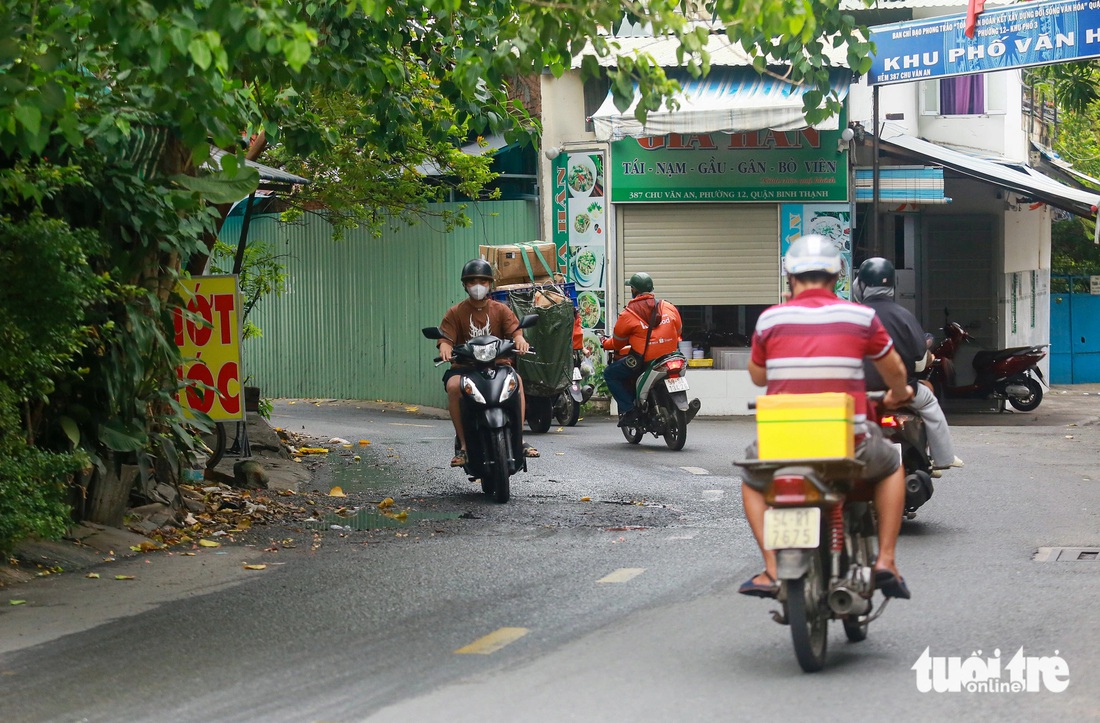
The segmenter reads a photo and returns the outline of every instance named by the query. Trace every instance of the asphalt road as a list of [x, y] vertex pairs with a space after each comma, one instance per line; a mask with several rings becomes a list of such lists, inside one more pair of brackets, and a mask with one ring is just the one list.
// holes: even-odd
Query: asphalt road
[[[630, 447], [608, 420], [593, 420], [533, 437], [543, 456], [513, 480], [513, 501], [492, 504], [458, 471], [449, 469], [451, 425], [427, 414], [352, 402], [278, 402], [272, 423], [322, 438], [370, 439], [359, 463], [337, 455], [317, 472], [316, 489], [337, 485], [373, 500], [389, 496], [414, 519], [399, 529], [320, 533], [320, 547], [305, 544], [273, 554], [242, 546], [189, 557], [158, 555], [111, 563], [110, 574], [135, 574], [135, 581], [105, 584], [74, 575], [56, 576], [4, 591], [26, 605], [0, 607], [0, 721], [581, 721], [937, 719], [1008, 720], [1082, 720], [1100, 717], [1100, 696], [1090, 677], [1100, 663], [1100, 637], [1091, 608], [1100, 593], [1100, 561], [1034, 561], [1040, 547], [1100, 547], [1100, 489], [1095, 465], [1100, 396], [1069, 389], [1030, 414], [954, 416], [956, 444], [967, 466], [946, 476], [917, 520], [906, 523], [897, 559], [915, 597], [891, 604], [862, 643], [848, 644], [838, 626], [831, 632], [828, 668], [820, 674], [803, 675], [794, 659], [788, 629], [769, 620], [770, 603], [736, 595], [736, 586], [761, 566], [743, 517], [732, 465], [754, 433], [748, 419], [694, 420], [685, 450], [673, 453], [652, 437]], [[1064, 659], [1069, 685], [1063, 693], [921, 693], [913, 666], [923, 655], [1010, 659], [1022, 647], [1027, 656]], [[242, 562], [267, 562], [265, 571], [243, 571]]]

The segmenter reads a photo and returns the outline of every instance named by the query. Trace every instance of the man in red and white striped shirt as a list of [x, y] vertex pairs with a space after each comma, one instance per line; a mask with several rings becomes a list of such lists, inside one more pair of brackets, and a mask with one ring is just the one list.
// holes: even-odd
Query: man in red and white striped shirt
[[[891, 339], [872, 309], [838, 299], [833, 292], [842, 267], [839, 252], [832, 240], [811, 234], [793, 242], [784, 259], [792, 296], [789, 302], [768, 308], [757, 321], [748, 368], [754, 384], [767, 387], [767, 394], [801, 394], [836, 392], [851, 394], [854, 401], [857, 458], [865, 463], [864, 478], [874, 483], [874, 502], [878, 518], [880, 551], [875, 566], [876, 586], [887, 596], [909, 598], [909, 591], [896, 568], [895, 549], [904, 509], [904, 475], [896, 448], [884, 439], [876, 423], [868, 421], [863, 368], [864, 357], [871, 360], [889, 387], [884, 403], [889, 407], [899, 406], [912, 398], [905, 367]], [[746, 473], [742, 487], [745, 513], [765, 559], [765, 571], [742, 584], [740, 593], [761, 597], [774, 597], [777, 590], [775, 553], [763, 548], [763, 521], [766, 505], [762, 491], [768, 480]], [[749, 457], [756, 457], [755, 444], [748, 449]]]

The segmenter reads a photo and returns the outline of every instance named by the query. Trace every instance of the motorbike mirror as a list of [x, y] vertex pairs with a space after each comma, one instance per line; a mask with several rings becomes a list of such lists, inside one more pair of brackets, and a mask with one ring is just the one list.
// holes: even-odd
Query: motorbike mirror
[[445, 338], [443, 332], [437, 327], [426, 327], [422, 329], [423, 336], [428, 339], [441, 339]]
[[538, 315], [534, 314], [529, 314], [522, 317], [519, 322], [519, 329], [525, 329], [533, 327], [537, 325], [539, 321]]

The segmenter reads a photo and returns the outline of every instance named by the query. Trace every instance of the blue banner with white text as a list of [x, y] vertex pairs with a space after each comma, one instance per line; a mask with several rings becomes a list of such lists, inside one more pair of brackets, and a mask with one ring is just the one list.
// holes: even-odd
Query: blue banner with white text
[[1100, 0], [1055, 0], [1048, 2], [1029, 2], [985, 11], [978, 17], [974, 39], [967, 38], [964, 33], [966, 14], [959, 14], [870, 27], [870, 39], [877, 45], [867, 80], [872, 86], [1041, 65], [1100, 57]]

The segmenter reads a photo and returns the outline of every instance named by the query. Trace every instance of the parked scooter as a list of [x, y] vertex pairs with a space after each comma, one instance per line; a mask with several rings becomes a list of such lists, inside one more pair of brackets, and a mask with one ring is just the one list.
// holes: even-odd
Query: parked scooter
[[684, 355], [677, 351], [649, 361], [636, 382], [635, 421], [621, 430], [629, 444], [638, 444], [647, 431], [657, 437], [662, 437], [670, 450], [681, 450], [686, 443], [687, 426], [698, 412], [701, 404], [699, 399], [687, 400], [689, 385], [686, 378], [687, 362]]
[[[488, 335], [471, 339], [468, 343], [453, 347], [452, 356], [457, 363], [470, 367], [461, 377], [462, 395], [460, 405], [468, 459], [464, 469], [472, 481], [480, 478], [483, 492], [500, 504], [510, 499], [510, 476], [521, 470], [528, 471], [522, 447], [522, 423], [519, 394], [520, 380], [514, 366], [501, 362], [516, 355], [515, 344], [510, 340]], [[446, 339], [440, 328], [428, 327], [421, 331], [427, 339]], [[537, 315], [526, 315], [518, 322], [521, 329], [533, 327], [538, 321]], [[456, 454], [460, 447], [457, 435], [455, 441]], [[442, 358], [435, 357], [436, 365], [442, 363]]]
[[1025, 412], [1035, 410], [1042, 401], [1044, 377], [1037, 364], [1046, 354], [1044, 345], [1011, 348], [993, 351], [979, 350], [969, 362], [964, 361], [963, 343], [974, 340], [957, 322], [948, 322], [944, 329], [946, 338], [932, 350], [934, 357], [928, 377], [939, 399], [964, 398], [993, 399], [997, 401], [998, 411], [1004, 411], [1006, 399], [1016, 410]]
[[[735, 462], [738, 466], [767, 474], [772, 478], [763, 491], [768, 508], [764, 520], [764, 548], [775, 551], [778, 561], [778, 600], [783, 610], [771, 612], [775, 621], [790, 627], [796, 657], [804, 672], [819, 672], [825, 665], [830, 620], [841, 619], [847, 638], [854, 643], [866, 639], [869, 624], [885, 610], [889, 597], [873, 612], [872, 596], [875, 590], [873, 568], [878, 552], [877, 531], [870, 486], [856, 479], [863, 465], [852, 458], [751, 460]], [[867, 402], [882, 401], [883, 392], [870, 392]]]
[[584, 358], [581, 351], [574, 350], [573, 355], [574, 364], [572, 374], [572, 381], [569, 388], [559, 393], [554, 402], [554, 414], [557, 421], [564, 426], [575, 426], [579, 418], [581, 406], [590, 399], [594, 391], [594, 385], [587, 382], [593, 372], [591, 361]]

